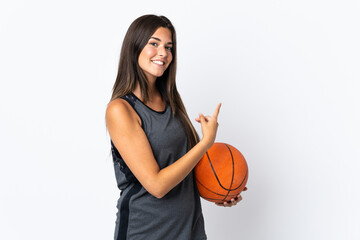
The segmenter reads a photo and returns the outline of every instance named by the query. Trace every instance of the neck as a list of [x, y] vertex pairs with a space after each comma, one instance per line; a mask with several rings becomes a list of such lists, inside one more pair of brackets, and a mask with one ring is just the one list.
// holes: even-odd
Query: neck
[[[156, 98], [157, 99], [161, 98], [161, 95], [157, 88], [156, 89], [155, 81], [148, 81], [148, 90], [149, 102], [153, 102]], [[139, 84], [137, 82], [137, 84], [133, 92], [139, 99], [143, 101], [142, 96], [142, 92]]]

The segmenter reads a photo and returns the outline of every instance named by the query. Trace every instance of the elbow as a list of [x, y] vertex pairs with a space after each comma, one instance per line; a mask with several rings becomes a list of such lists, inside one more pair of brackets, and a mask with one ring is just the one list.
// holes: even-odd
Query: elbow
[[153, 196], [159, 199], [163, 198], [168, 192], [165, 188], [166, 188], [163, 184], [154, 182], [147, 182], [144, 186], [145, 189]]
[[155, 194], [151, 194], [158, 199], [161, 199], [166, 195], [162, 193], [153, 193]]
[[159, 199], [163, 198], [166, 194], [168, 192], [166, 192], [160, 188], [158, 188], [155, 186], [154, 186], [150, 189], [146, 189], [150, 194], [158, 199]]

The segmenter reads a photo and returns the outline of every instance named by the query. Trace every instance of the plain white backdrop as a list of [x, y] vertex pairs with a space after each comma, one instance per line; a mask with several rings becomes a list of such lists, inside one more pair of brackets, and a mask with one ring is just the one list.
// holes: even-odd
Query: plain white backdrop
[[200, 129], [194, 119], [198, 113], [211, 114], [219, 101], [223, 103], [219, 119], [220, 124], [217, 141], [230, 143], [243, 153], [249, 165], [248, 191], [243, 193], [243, 201], [234, 208], [222, 208], [202, 200], [208, 239], [295, 240], [299, 239], [360, 240], [360, 177], [358, 173], [360, 168], [360, 57], [359, 2], [355, 0], [331, 1], [320, 0], [186, 1], [48, 1], [2, 0], [0, 6], [0, 196], [0, 239], [12, 240], [17, 239], [112, 239], [115, 223], [116, 203], [119, 196], [110, 156], [110, 142], [105, 126], [105, 111], [116, 75], [122, 41], [128, 27], [135, 18], [149, 13], [167, 16], [174, 23], [178, 37], [178, 88], [191, 118], [199, 133]]

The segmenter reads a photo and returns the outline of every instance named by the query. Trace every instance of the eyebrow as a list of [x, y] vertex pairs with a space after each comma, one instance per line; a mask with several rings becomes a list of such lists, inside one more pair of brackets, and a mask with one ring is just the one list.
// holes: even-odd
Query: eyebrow
[[[156, 37], [151, 37], [151, 39], [154, 39], [161, 42], [161, 39], [160, 39]], [[172, 45], [174, 43], [171, 42], [166, 43]]]

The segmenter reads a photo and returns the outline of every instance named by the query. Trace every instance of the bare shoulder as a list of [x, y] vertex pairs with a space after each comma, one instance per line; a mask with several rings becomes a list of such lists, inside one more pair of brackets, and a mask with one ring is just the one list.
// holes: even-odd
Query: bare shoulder
[[127, 101], [124, 100], [119, 98], [119, 99], [112, 100], [108, 105], [106, 109], [106, 122], [109, 128], [112, 124], [117, 123], [115, 124], [124, 123], [120, 125], [126, 125], [136, 123], [142, 124], [139, 117], [134, 110]]

